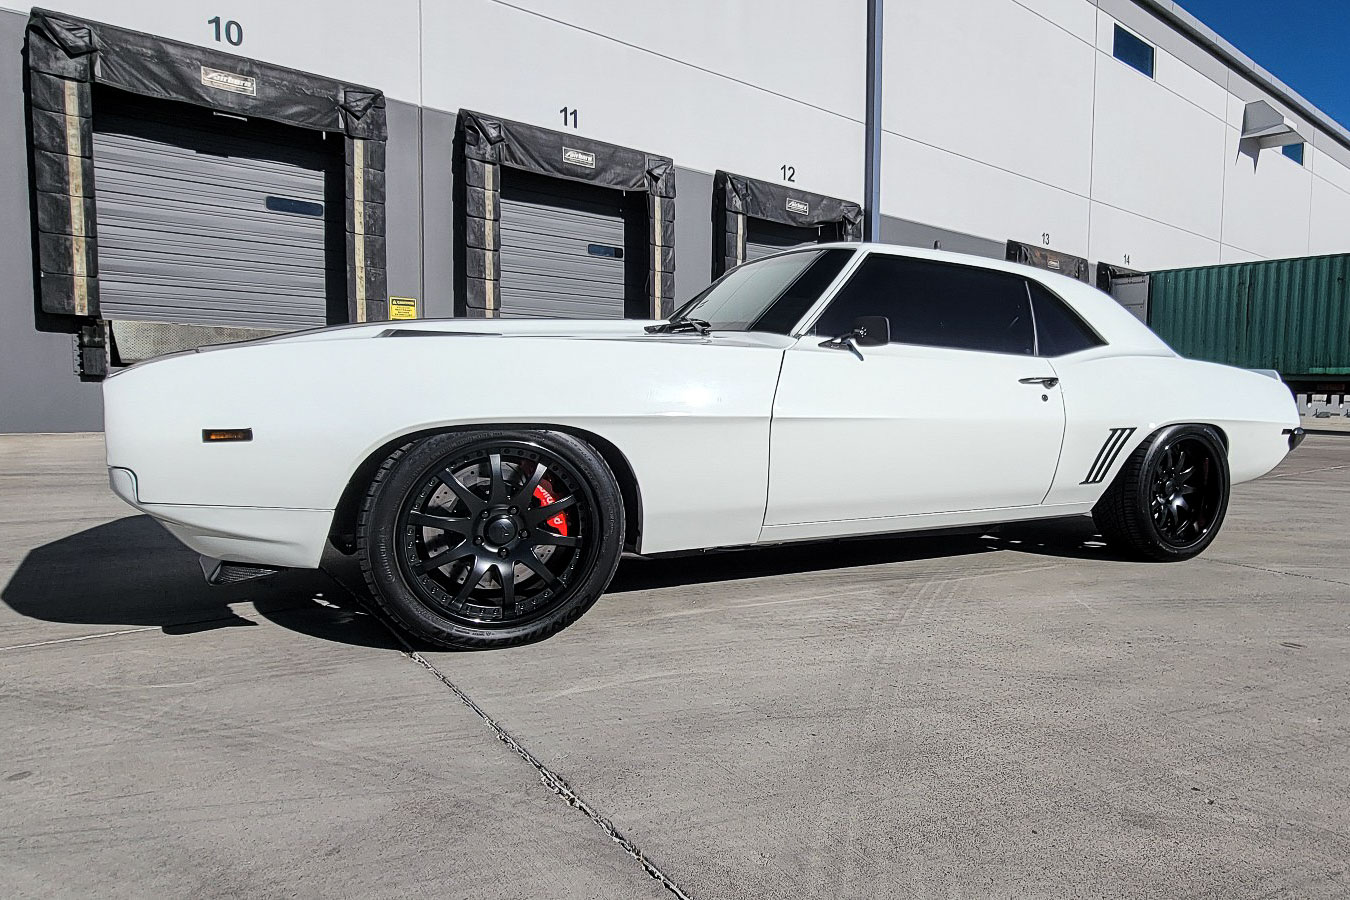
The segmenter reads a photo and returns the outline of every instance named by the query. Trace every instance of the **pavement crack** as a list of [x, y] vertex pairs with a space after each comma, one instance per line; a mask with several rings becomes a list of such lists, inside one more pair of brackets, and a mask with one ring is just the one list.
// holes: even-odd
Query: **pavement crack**
[[1294, 477], [1328, 471], [1338, 470], [1350, 468], [1350, 465], [1329, 465], [1312, 469], [1272, 474], [1269, 478], [1275, 478]]
[[[412, 647], [405, 637], [381, 616], [371, 611], [373, 618], [387, 628], [399, 645], [404, 656], [427, 671], [447, 688], [489, 728], [500, 742], [513, 751], [535, 770], [542, 785], [547, 788], [594, 823], [651, 877], [681, 900], [692, 900], [685, 891], [591, 803], [584, 798], [559, 775], [542, 762], [433, 663]], [[370, 611], [364, 599], [336, 576], [332, 580], [349, 593], [357, 602]]]
[[1283, 576], [1303, 578], [1328, 584], [1343, 586], [1350, 586], [1350, 583], [1345, 582], [1310, 574], [1285, 571], [1278, 569], [1244, 563], [1234, 562], [1216, 558], [1206, 558], [1205, 561], [1217, 564], [1253, 570]]
[[435, 665], [410, 646], [396, 633], [406, 656], [429, 672], [459, 698], [461, 702], [480, 718], [503, 744], [512, 750], [537, 772], [541, 783], [597, 825], [628, 855], [639, 863], [648, 875], [659, 882], [680, 900], [690, 900], [689, 895], [638, 847], [560, 776], [539, 760], [524, 746]]
[[6, 651], [80, 642], [96, 639], [150, 631], [160, 630], [158, 626], [141, 627], [54, 639], [0, 647], [0, 651]]

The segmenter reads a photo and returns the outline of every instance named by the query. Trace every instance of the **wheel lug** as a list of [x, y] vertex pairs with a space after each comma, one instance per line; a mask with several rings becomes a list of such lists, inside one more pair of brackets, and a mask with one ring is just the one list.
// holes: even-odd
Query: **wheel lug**
[[481, 536], [478, 536], [474, 538], [474, 544], [480, 546], [485, 542]]
[[516, 507], [510, 507], [508, 511], [509, 514], [513, 515], [517, 514], [518, 511]]
[[498, 550], [498, 555], [502, 558], [506, 558], [509, 554], [507, 550], [505, 548]]
[[529, 534], [528, 530], [522, 530], [520, 533], [520, 537], [523, 538], [528, 538]]

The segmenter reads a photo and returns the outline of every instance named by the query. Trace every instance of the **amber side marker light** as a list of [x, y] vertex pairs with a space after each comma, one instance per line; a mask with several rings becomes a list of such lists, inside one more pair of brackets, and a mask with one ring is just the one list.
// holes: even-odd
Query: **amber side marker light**
[[203, 429], [202, 438], [204, 442], [245, 442], [253, 440], [253, 433], [251, 427], [242, 429]]

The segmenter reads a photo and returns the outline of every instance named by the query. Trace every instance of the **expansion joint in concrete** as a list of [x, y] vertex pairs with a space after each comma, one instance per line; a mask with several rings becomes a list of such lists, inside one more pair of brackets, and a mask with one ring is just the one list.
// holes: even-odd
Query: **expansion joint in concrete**
[[[375, 619], [388, 627], [406, 657], [428, 671], [447, 688], [487, 726], [499, 740], [534, 769], [543, 785], [593, 822], [630, 857], [639, 863], [645, 872], [681, 900], [692, 900], [687, 893], [631, 840], [555, 772], [543, 763], [480, 706], [461, 688], [431, 662], [409, 644], [401, 633], [388, 626], [380, 615], [374, 615]], [[366, 605], [358, 595], [357, 602]]]

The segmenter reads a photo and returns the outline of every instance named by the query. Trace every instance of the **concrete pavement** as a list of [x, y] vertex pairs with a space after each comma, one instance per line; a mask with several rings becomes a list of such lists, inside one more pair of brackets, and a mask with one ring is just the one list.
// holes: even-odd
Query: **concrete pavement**
[[[1182, 565], [1119, 562], [1096, 541], [1087, 520], [1006, 528], [993, 537], [885, 539], [623, 563], [613, 588], [577, 625], [544, 643], [495, 653], [406, 655], [360, 606], [349, 561], [334, 557], [328, 574], [294, 572], [257, 584], [207, 589], [190, 554], [106, 491], [98, 436], [0, 437], [0, 881], [22, 896], [119, 895], [633, 897], [670, 895], [594, 821], [543, 784], [554, 775], [691, 897], [1345, 896], [1350, 881], [1350, 438], [1314, 435], [1271, 476], [1237, 489], [1224, 532], [1204, 557]], [[540, 766], [532, 767], [486, 726], [490, 717]]]

